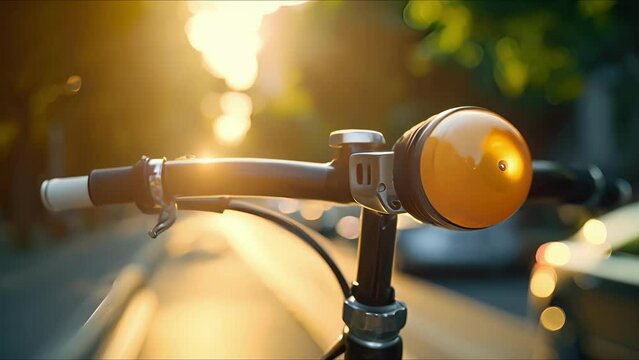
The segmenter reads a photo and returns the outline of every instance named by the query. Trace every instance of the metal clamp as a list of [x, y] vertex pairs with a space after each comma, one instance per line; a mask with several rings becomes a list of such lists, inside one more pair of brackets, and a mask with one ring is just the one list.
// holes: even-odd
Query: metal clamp
[[397, 301], [389, 305], [383, 306], [368, 306], [358, 302], [352, 296], [344, 301], [343, 312], [343, 320], [349, 331], [349, 336], [353, 336], [357, 340], [361, 342], [365, 342], [367, 346], [378, 347], [384, 347], [387, 343], [396, 341], [400, 331], [406, 323], [407, 315], [407, 310], [404, 303]]
[[175, 201], [165, 202], [162, 180], [162, 175], [165, 159], [151, 159], [148, 163], [151, 171], [148, 177], [148, 185], [151, 196], [156, 205], [161, 209], [156, 224], [148, 233], [151, 238], [155, 238], [160, 234], [170, 228], [175, 222], [177, 218], [177, 206]]
[[351, 194], [356, 202], [365, 207], [379, 212], [391, 214], [396, 214], [405, 212], [404, 208], [399, 200], [395, 191], [393, 179], [393, 168], [394, 152], [363, 152], [350, 155], [349, 168], [349, 182]]

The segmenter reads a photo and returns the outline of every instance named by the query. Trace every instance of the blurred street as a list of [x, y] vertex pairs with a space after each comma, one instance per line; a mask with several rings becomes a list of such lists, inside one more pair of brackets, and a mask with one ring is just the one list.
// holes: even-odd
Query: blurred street
[[[225, 215], [187, 214], [166, 234], [166, 253], [148, 284], [134, 294], [115, 329], [106, 339], [99, 352], [103, 358], [138, 356], [146, 358], [168, 357], [315, 358], [332, 343], [341, 330], [341, 293], [325, 264], [305, 245], [287, 233], [266, 222], [243, 215], [230, 213]], [[138, 217], [77, 239], [46, 254], [39, 254], [41, 258], [10, 272], [3, 271], [2, 317], [6, 335], [3, 340], [1, 357], [23, 357], [46, 353], [72, 338], [108, 291], [117, 270], [133, 258], [136, 252], [152, 243], [145, 233], [153, 217]], [[412, 356], [526, 358], [532, 351], [532, 330], [519, 318], [432, 284], [397, 274], [395, 281], [398, 296], [409, 304], [410, 320], [404, 332], [406, 354]], [[349, 279], [354, 275], [354, 253], [351, 248], [326, 244]], [[506, 282], [496, 296], [518, 291]], [[30, 325], [39, 322], [37, 329]]]
[[149, 223], [147, 218], [136, 218], [113, 225], [112, 228], [104, 227], [98, 231], [78, 234], [55, 246], [42, 247], [29, 252], [16, 252], [5, 239], [0, 242], [0, 320], [0, 331], [4, 334], [0, 338], [0, 357], [21, 358], [35, 355], [58, 342], [68, 337], [88, 319], [110, 289], [112, 281], [122, 267], [127, 264], [148, 241], [145, 237], [145, 230]]
[[6, 241], [0, 242], [0, 317], [0, 331], [4, 334], [0, 338], [0, 358], [23, 358], [37, 355], [59, 342], [71, 336], [89, 317], [104, 298], [117, 274], [149, 240], [146, 234], [146, 229], [153, 220], [149, 218], [138, 217], [108, 226], [104, 225], [99, 231], [78, 234], [55, 246], [50, 246], [27, 252], [15, 252]]

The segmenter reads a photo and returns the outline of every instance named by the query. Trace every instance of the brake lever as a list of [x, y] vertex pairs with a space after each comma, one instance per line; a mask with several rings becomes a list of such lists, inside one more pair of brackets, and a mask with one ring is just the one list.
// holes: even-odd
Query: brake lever
[[175, 222], [177, 218], [177, 206], [175, 202], [170, 203], [172, 204], [167, 204], [167, 206], [163, 207], [158, 217], [158, 220], [156, 224], [148, 233], [149, 236], [154, 239], [158, 236], [163, 232], [169, 229]]

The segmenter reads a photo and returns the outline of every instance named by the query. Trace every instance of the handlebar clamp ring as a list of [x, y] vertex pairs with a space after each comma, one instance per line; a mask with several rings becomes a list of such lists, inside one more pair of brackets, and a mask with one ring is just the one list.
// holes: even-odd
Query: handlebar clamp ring
[[375, 344], [383, 347], [385, 344], [394, 342], [399, 335], [399, 333], [406, 323], [407, 315], [407, 309], [405, 304], [399, 301], [383, 306], [369, 306], [360, 303], [352, 296], [344, 301], [343, 312], [343, 320], [349, 330], [349, 336], [352, 336], [361, 342], [364, 342], [370, 345]]

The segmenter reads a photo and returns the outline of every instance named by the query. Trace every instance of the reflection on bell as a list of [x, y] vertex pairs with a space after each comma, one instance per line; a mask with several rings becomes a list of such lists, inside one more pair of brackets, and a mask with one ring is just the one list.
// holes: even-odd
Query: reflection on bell
[[518, 209], [527, 197], [532, 177], [530, 153], [524, 140], [517, 130], [506, 120], [494, 113], [479, 108], [467, 108], [452, 112], [435, 124], [424, 143], [420, 159], [420, 173], [424, 193], [434, 210], [456, 225], [467, 228], [482, 228], [496, 224], [506, 219]]

